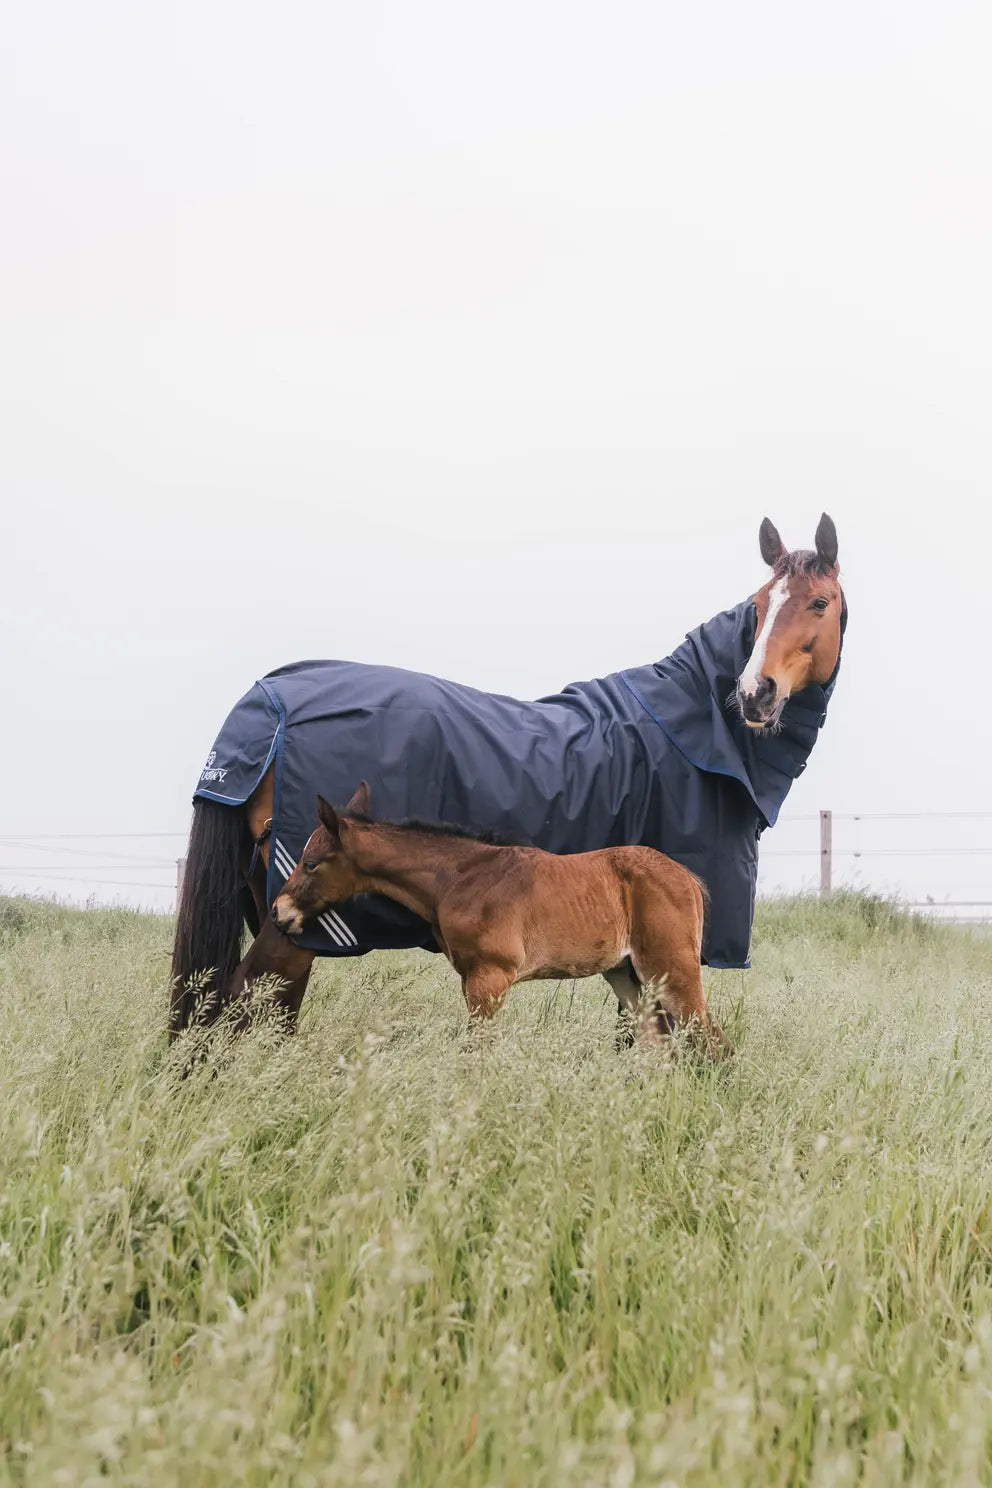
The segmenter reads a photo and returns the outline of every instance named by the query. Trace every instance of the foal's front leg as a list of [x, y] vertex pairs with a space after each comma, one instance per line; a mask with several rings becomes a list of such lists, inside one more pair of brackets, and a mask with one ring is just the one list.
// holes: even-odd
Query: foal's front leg
[[498, 965], [488, 964], [474, 967], [462, 976], [463, 990], [470, 1020], [488, 1020], [499, 1010], [514, 979], [513, 973]]

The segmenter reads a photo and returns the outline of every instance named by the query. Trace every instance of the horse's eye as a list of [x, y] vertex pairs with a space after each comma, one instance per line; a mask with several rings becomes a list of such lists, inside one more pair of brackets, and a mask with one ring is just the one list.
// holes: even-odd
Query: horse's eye
[[828, 606], [828, 600], [821, 598], [817, 598], [812, 601], [809, 608], [819, 613], [824, 613]]
[[301, 865], [306, 872], [313, 872], [318, 865], [318, 861], [311, 859], [309, 860], [304, 860]]

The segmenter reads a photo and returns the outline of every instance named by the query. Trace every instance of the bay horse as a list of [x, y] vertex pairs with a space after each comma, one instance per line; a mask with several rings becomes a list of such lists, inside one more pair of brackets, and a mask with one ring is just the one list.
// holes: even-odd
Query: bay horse
[[[788, 551], [770, 520], [761, 522], [758, 546], [772, 574], [750, 597], [695, 629], [668, 658], [572, 686], [551, 698], [523, 703], [399, 669], [342, 662], [298, 662], [259, 681], [229, 715], [197, 785], [173, 950], [170, 1037], [174, 1039], [195, 1019], [210, 1022], [262, 975], [280, 979], [279, 1003], [291, 1027], [304, 995], [315, 954], [352, 955], [390, 946], [440, 948], [428, 922], [407, 908], [378, 895], [332, 907], [294, 940], [280, 933], [268, 912], [292, 873], [311, 828], [314, 798], [345, 800], [356, 779], [368, 774], [382, 816], [451, 822], [563, 854], [627, 845], [653, 846], [694, 871], [710, 891], [703, 935], [703, 962], [712, 967], [748, 966], [760, 834], [773, 823], [823, 724], [839, 665], [847, 609], [838, 576], [836, 529], [824, 513], [811, 551]], [[621, 1008], [637, 991], [623, 967], [606, 973]], [[255, 939], [242, 956], [245, 923]]]
[[[407, 906], [430, 925], [439, 946], [460, 977], [470, 1020], [490, 1019], [500, 1008], [511, 985], [527, 980], [581, 978], [625, 968], [623, 1009], [650, 1041], [680, 1025], [713, 1056], [730, 1050], [706, 1003], [700, 966], [705, 891], [694, 873], [646, 846], [611, 848], [560, 856], [533, 847], [486, 842], [454, 829], [416, 822], [388, 823], [371, 818], [369, 785], [363, 780], [345, 809], [338, 811], [318, 794], [319, 823], [270, 912], [278, 931], [291, 937], [331, 906], [361, 894], [380, 894]], [[636, 984], [648, 1005], [632, 994]]]

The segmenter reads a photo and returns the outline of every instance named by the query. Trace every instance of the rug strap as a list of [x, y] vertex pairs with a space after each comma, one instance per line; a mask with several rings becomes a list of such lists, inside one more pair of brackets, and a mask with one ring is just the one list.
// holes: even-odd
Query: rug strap
[[248, 871], [245, 880], [250, 883], [258, 860], [260, 848], [268, 839], [271, 835], [272, 829], [272, 818], [268, 818], [264, 824], [262, 830], [254, 840], [254, 845]]

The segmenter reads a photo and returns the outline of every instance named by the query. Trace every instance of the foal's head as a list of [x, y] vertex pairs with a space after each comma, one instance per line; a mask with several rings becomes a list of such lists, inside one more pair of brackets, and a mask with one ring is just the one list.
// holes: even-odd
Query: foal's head
[[766, 518], [761, 524], [759, 539], [761, 555], [773, 571], [771, 578], [752, 596], [757, 610], [757, 631], [751, 655], [736, 685], [736, 700], [744, 722], [754, 730], [774, 730], [789, 696], [813, 683], [826, 684], [834, 673], [840, 652], [842, 597], [839, 581], [837, 532], [830, 517], [823, 513], [816, 532], [814, 551], [787, 551], [774, 525]]
[[360, 889], [361, 875], [350, 849], [355, 825], [349, 818], [353, 815], [365, 816], [369, 806], [369, 788], [363, 780], [345, 809], [339, 812], [318, 795], [319, 825], [307, 842], [299, 862], [272, 906], [272, 917], [279, 929], [287, 934], [296, 935], [301, 932], [306, 921], [320, 914], [331, 905], [351, 897]]

